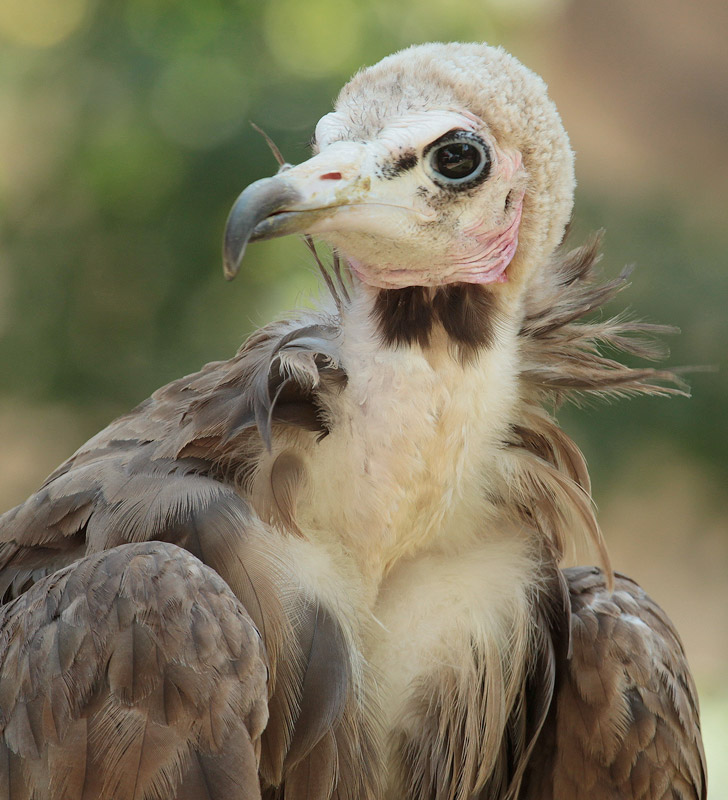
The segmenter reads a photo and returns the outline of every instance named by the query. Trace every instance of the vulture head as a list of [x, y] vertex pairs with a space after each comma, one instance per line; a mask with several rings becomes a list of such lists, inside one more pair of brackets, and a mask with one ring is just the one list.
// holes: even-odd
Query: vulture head
[[480, 284], [517, 302], [535, 266], [543, 263], [562, 239], [571, 212], [574, 186], [573, 156], [565, 129], [541, 79], [500, 48], [479, 44], [429, 44], [411, 47], [359, 72], [343, 89], [333, 110], [318, 122], [313, 143], [314, 157], [296, 166], [284, 165], [277, 176], [253, 183], [239, 197], [229, 217], [225, 240], [225, 270], [229, 278], [237, 273], [247, 242], [294, 233], [316, 234], [343, 254], [361, 283], [376, 290]]

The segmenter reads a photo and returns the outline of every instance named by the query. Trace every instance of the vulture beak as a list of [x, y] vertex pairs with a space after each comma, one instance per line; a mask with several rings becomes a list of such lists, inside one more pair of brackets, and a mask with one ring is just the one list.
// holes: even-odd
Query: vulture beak
[[364, 144], [349, 142], [337, 142], [303, 163], [293, 166], [285, 165], [276, 176], [260, 180], [247, 187], [235, 201], [226, 223], [223, 252], [225, 277], [230, 281], [238, 272], [248, 242], [274, 238], [294, 233], [322, 233], [326, 231], [363, 230], [372, 233], [382, 232], [381, 227], [391, 223], [391, 218], [399, 213], [428, 216], [425, 212], [416, 210], [406, 196], [395, 197], [389, 187], [387, 196], [372, 190], [371, 167], [367, 162], [371, 155]]
[[300, 214], [285, 212], [286, 207], [295, 207], [302, 199], [300, 194], [293, 185], [280, 176], [275, 176], [257, 181], [250, 185], [239, 195], [228, 216], [224, 233], [223, 256], [223, 265], [225, 277], [231, 281], [238, 273], [248, 242], [287, 234], [297, 230], [296, 222], [301, 223]]

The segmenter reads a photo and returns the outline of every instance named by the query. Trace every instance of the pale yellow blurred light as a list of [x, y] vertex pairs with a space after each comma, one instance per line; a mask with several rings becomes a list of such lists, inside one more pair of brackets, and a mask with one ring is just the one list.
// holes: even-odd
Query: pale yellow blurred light
[[76, 31], [82, 22], [89, 8], [89, 0], [0, 0], [0, 34], [20, 44], [41, 48], [53, 46], [63, 41]]
[[265, 20], [265, 35], [270, 49], [277, 62], [290, 73], [314, 77], [330, 74], [357, 64], [363, 23], [363, 19], [359, 3], [348, 0], [271, 0], [267, 6]]
[[78, 96], [66, 87], [55, 85], [38, 85], [31, 92], [25, 87], [8, 83], [0, 87], [0, 200], [3, 207], [3, 217], [19, 223], [25, 217], [29, 205], [37, 205], [37, 197], [43, 194], [66, 163], [76, 137], [79, 114]]

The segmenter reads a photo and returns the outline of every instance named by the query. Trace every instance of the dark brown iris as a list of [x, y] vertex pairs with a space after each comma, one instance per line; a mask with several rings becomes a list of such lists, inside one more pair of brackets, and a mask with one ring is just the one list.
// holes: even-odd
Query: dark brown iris
[[481, 164], [482, 158], [481, 151], [472, 144], [465, 142], [453, 142], [436, 150], [433, 161], [434, 169], [444, 177], [451, 179], [463, 179], [473, 174]]
[[487, 179], [491, 166], [491, 156], [489, 147], [482, 137], [471, 131], [454, 130], [432, 142], [424, 151], [426, 169], [434, 182], [444, 188], [463, 189], [471, 187]]

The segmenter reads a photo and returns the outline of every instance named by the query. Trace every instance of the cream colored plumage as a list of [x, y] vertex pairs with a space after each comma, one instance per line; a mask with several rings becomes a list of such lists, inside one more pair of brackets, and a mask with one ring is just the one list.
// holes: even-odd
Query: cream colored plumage
[[[0, 585], [8, 602], [2, 609], [0, 796], [27, 798], [190, 798], [194, 797], [385, 798], [692, 798], [706, 797], [696, 696], [679, 641], [663, 613], [632, 582], [613, 575], [590, 501], [588, 474], [582, 456], [544, 408], [570, 391], [624, 394], [681, 391], [671, 373], [625, 367], [599, 354], [602, 342], [648, 358], [657, 354], [648, 337], [661, 329], [623, 320], [577, 322], [621, 288], [624, 278], [600, 286], [595, 280], [596, 243], [568, 254], [558, 252], [573, 202], [573, 158], [565, 131], [540, 79], [499, 48], [437, 43], [404, 50], [355, 76], [317, 127], [313, 158], [245, 189], [231, 212], [225, 239], [225, 271], [234, 276], [248, 241], [304, 231], [334, 244], [352, 273], [328, 279], [335, 304], [261, 329], [233, 357], [164, 387], [82, 447], [28, 501], [0, 518]], [[604, 569], [561, 570], [563, 559], [586, 541]]]

